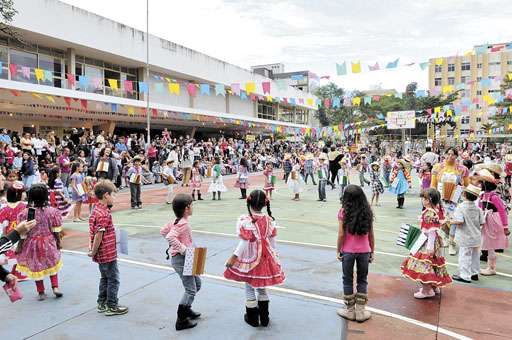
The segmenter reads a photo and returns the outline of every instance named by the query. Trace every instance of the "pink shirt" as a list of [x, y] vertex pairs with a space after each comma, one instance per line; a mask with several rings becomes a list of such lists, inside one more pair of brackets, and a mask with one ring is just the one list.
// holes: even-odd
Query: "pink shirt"
[[193, 244], [191, 233], [191, 228], [187, 218], [181, 218], [176, 225], [174, 222], [170, 222], [164, 226], [161, 230], [161, 235], [169, 241], [170, 247], [170, 255], [173, 256], [179, 254], [184, 254], [186, 248], [191, 247]]
[[[344, 238], [344, 242], [342, 246], [342, 253], [370, 253], [371, 249], [369, 239], [369, 234], [364, 235], [350, 234], [347, 229], [345, 231]], [[338, 219], [341, 223], [343, 220], [343, 208], [341, 208], [338, 213]]]

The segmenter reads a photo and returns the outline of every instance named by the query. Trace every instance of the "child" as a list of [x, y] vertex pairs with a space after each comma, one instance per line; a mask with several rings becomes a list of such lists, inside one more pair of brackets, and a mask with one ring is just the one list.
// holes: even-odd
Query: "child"
[[72, 164], [71, 171], [72, 175], [70, 176], [72, 191], [72, 199], [75, 203], [73, 214], [73, 222], [85, 221], [86, 220], [81, 218], [81, 214], [82, 202], [86, 199], [85, 190], [83, 184], [84, 181], [83, 168], [82, 164], [75, 162]]
[[141, 195], [142, 177], [142, 172], [141, 159], [137, 156], [133, 158], [133, 166], [127, 172], [127, 177], [129, 178], [130, 186], [131, 208], [134, 209], [142, 209]]
[[349, 178], [348, 173], [349, 175], [347, 164], [347, 160], [343, 159], [339, 162], [340, 164], [340, 169], [338, 169], [337, 177], [340, 182], [339, 198], [341, 203], [345, 188], [349, 185]]
[[202, 177], [200, 173], [200, 164], [199, 160], [195, 160], [193, 164], [192, 171], [191, 179], [192, 197], [195, 202], [195, 193], [197, 190], [197, 194], [198, 200], [203, 200], [201, 196], [201, 189]]
[[265, 194], [269, 199], [269, 201], [272, 197], [272, 193], [274, 189], [274, 183], [273, 178], [275, 178], [273, 175], [273, 168], [272, 163], [266, 163], [264, 172], [263, 173], [265, 180], [264, 188]]
[[[17, 258], [17, 269], [21, 272], [25, 273], [29, 278], [35, 280], [38, 294], [38, 300], [41, 301], [46, 299], [45, 289], [43, 279], [46, 275], [50, 277], [53, 292], [56, 298], [60, 298], [64, 295], [59, 291], [58, 276], [58, 272], [62, 266], [61, 255], [61, 244], [62, 218], [59, 210], [47, 206], [49, 193], [46, 185], [41, 183], [32, 185], [28, 193], [28, 204], [31, 208], [35, 208], [35, 214], [36, 226], [27, 234], [27, 238], [22, 242], [18, 249]], [[27, 220], [28, 210], [27, 208], [18, 215], [17, 219], [18, 223]]]
[[376, 206], [380, 206], [379, 203], [379, 196], [384, 193], [384, 187], [381, 181], [380, 180], [380, 164], [377, 162], [373, 162], [370, 167], [370, 177], [371, 181], [372, 193], [371, 205], [375, 204]]
[[304, 170], [305, 184], [307, 184], [308, 177], [312, 177], [311, 178], [313, 185], [317, 185], [315, 181], [314, 172], [315, 163], [314, 156], [312, 153], [307, 153], [305, 156], [304, 166]]
[[248, 163], [245, 157], [242, 157], [240, 161], [240, 167], [239, 167], [237, 180], [235, 186], [239, 188], [241, 192], [241, 196], [240, 199], [246, 199], [247, 197], [248, 179]]
[[326, 161], [327, 159], [324, 154], [319, 157], [319, 164], [317, 169], [318, 177], [318, 191], [319, 197], [318, 201], [325, 202], [326, 202], [326, 195], [325, 188], [328, 181], [329, 169], [329, 167]]
[[[404, 204], [405, 200], [405, 193], [409, 190], [411, 183], [411, 178], [408, 170], [407, 169], [407, 162], [401, 158], [397, 163], [397, 164], [393, 170], [390, 180], [390, 183], [395, 184], [390, 186], [390, 191], [397, 195], [397, 200], [398, 204], [396, 208], [403, 209]], [[396, 184], [394, 182], [396, 178]]]
[[201, 314], [193, 311], [191, 307], [196, 294], [201, 289], [201, 280], [199, 276], [195, 276], [183, 275], [186, 249], [192, 247], [193, 243], [190, 224], [188, 219], [192, 214], [193, 209], [192, 206], [193, 198], [187, 194], [177, 194], [172, 203], [172, 208], [177, 220], [170, 222], [162, 228], [160, 233], [169, 243], [167, 254], [171, 256], [171, 262], [172, 266], [180, 278], [184, 287], [185, 291], [178, 307], [175, 327], [177, 331], [195, 327], [197, 323], [190, 321], [200, 317]]
[[385, 182], [385, 186], [387, 189], [390, 185], [390, 177], [392, 169], [391, 161], [391, 157], [388, 155], [384, 157], [383, 170], [383, 177]]
[[216, 200], [216, 193], [218, 196], [218, 200], [221, 200], [221, 192], [226, 192], [227, 190], [223, 183], [221, 166], [220, 163], [220, 159], [219, 157], [215, 157], [215, 165], [214, 165], [212, 170], [213, 174], [213, 178], [208, 191], [213, 193], [213, 200]]
[[304, 181], [300, 173], [300, 166], [297, 162], [297, 164], [293, 165], [292, 169], [288, 177], [287, 183], [289, 188], [291, 189], [294, 194], [294, 198], [291, 200], [298, 201], [300, 200], [300, 192], [302, 192], [304, 188]]
[[114, 193], [116, 189], [113, 183], [108, 180], [103, 180], [98, 182], [94, 189], [94, 193], [98, 201], [89, 219], [90, 247], [88, 255], [94, 262], [98, 263], [100, 273], [99, 292], [97, 302], [97, 312], [103, 313], [107, 316], [121, 315], [128, 313], [128, 308], [118, 304], [118, 293], [120, 281], [117, 260], [116, 239], [115, 228], [112, 221], [112, 215], [110, 210], [114, 202]]
[[[371, 313], [365, 309], [368, 300], [367, 293], [367, 280], [369, 263], [373, 262], [374, 246], [373, 214], [365, 195], [361, 187], [354, 185], [348, 185], [344, 192], [342, 200], [342, 207], [338, 213], [338, 219], [339, 225], [337, 245], [337, 257], [342, 262], [343, 276], [343, 290], [346, 309], [340, 309], [336, 312], [343, 318], [354, 321], [363, 322], [367, 320], [371, 317]], [[354, 294], [353, 288], [354, 272], [354, 264], [356, 264], [357, 280], [357, 292]]]
[[[243, 318], [248, 324], [254, 327], [261, 325], [265, 328], [269, 323], [269, 299], [265, 287], [278, 285], [284, 282], [285, 276], [282, 270], [275, 247], [275, 239], [277, 232], [270, 208], [270, 202], [262, 190], [253, 190], [247, 199], [248, 214], [240, 216], [237, 223], [237, 234], [241, 240], [233, 254], [226, 262], [225, 278], [245, 283], [246, 299], [246, 313]], [[268, 217], [261, 211], [266, 205]], [[256, 298], [255, 288], [258, 294]]]
[[477, 281], [480, 270], [480, 262], [481, 228], [485, 221], [482, 211], [476, 206], [475, 202], [479, 197], [482, 190], [478, 187], [470, 184], [464, 189], [463, 196], [463, 202], [454, 210], [453, 219], [449, 221], [451, 225], [456, 225], [455, 240], [459, 248], [459, 275], [453, 275], [452, 279], [460, 282], [471, 283], [471, 279]]
[[174, 165], [174, 160], [168, 160], [163, 168], [163, 170], [162, 175], [164, 184], [167, 186], [167, 193], [166, 202], [167, 204], [171, 204], [175, 185], [176, 185], [176, 181]]
[[68, 200], [65, 196], [63, 191], [64, 187], [62, 180], [60, 179], [61, 175], [61, 171], [59, 166], [55, 166], [49, 170], [48, 176], [48, 180], [49, 202], [50, 206], [59, 210], [61, 214], [62, 218], [66, 218], [69, 214], [72, 208], [72, 206]]
[[83, 200], [83, 204], [89, 204], [89, 215], [92, 213], [94, 206], [98, 201], [94, 194], [94, 190], [95, 186], [97, 183], [97, 179], [96, 177], [87, 176], [84, 180], [84, 185], [86, 193], [86, 198], [84, 202]]
[[496, 179], [488, 169], [482, 169], [476, 173], [481, 182], [484, 193], [480, 198], [479, 205], [485, 214], [485, 222], [482, 231], [482, 250], [488, 250], [487, 268], [480, 271], [480, 274], [487, 276], [496, 275], [496, 249], [506, 249], [508, 246], [508, 240], [507, 236], [510, 234], [508, 226], [508, 218], [506, 208], [502, 200], [495, 191], [497, 187], [496, 183]]
[[[7, 187], [6, 193], [7, 205], [0, 210], [0, 225], [3, 227], [2, 230], [4, 236], [8, 235], [17, 225], [17, 217], [26, 207], [26, 203], [22, 201], [23, 191], [24, 193], [24, 185], [20, 182], [15, 182], [11, 185]], [[17, 264], [15, 263], [12, 268], [11, 272], [19, 281], [23, 281], [27, 280], [27, 277], [16, 270]], [[10, 250], [6, 254], [7, 258], [16, 261], [16, 255], [14, 251]]]
[[422, 286], [419, 291], [414, 294], [414, 298], [421, 299], [433, 297], [440, 289], [453, 281], [446, 270], [445, 259], [442, 254], [442, 241], [441, 237], [438, 233], [444, 221], [444, 213], [440, 204], [441, 198], [440, 194], [435, 188], [429, 188], [421, 193], [422, 201], [424, 208], [421, 218], [421, 231], [426, 236], [426, 240], [415, 254], [411, 254], [406, 258], [401, 266], [402, 275], [416, 282], [420, 282]]
[[431, 164], [427, 162], [422, 166], [419, 174], [421, 179], [421, 190], [425, 190], [431, 187], [431, 181], [432, 177], [431, 173], [433, 168]]

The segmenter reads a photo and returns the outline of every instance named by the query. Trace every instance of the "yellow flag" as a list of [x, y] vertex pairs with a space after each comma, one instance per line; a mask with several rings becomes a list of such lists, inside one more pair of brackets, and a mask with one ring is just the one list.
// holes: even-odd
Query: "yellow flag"
[[512, 81], [512, 71], [511, 73], [507, 73], [507, 77], [509, 81]]
[[512, 124], [509, 124], [508, 127], [509, 130], [512, 130]]
[[44, 78], [44, 70], [42, 69], [36, 68], [35, 71], [36, 80], [43, 80]]
[[134, 115], [134, 107], [130, 106], [128, 106], [127, 109], [128, 115]]
[[352, 105], [357, 106], [359, 106], [361, 102], [361, 97], [354, 97], [352, 100]]
[[249, 82], [245, 84], [246, 95], [248, 96], [256, 90], [256, 86], [254, 82]]
[[473, 51], [468, 51], [464, 53], [464, 56], [472, 56], [473, 55]]
[[109, 84], [109, 87], [113, 90], [117, 90], [118, 88], [118, 86], [117, 79], [107, 79]]
[[314, 99], [310, 98], [306, 100], [307, 105], [309, 106], [313, 106], [314, 101], [312, 100]]
[[355, 63], [351, 62], [351, 67], [352, 73], [360, 73], [361, 71], [361, 65], [360, 61], [359, 61]]
[[55, 98], [54, 100], [53, 96], [48, 96], [50, 95], [46, 96], [47, 100], [52, 103], [55, 103]]
[[336, 126], [333, 126], [333, 131], [338, 132], [339, 130], [338, 126], [334, 125]]
[[168, 83], [168, 89], [171, 94], [181, 95], [180, 94], [180, 87], [179, 83]]
[[273, 97], [268, 95], [264, 98], [266, 98], [266, 101], [271, 102], [272, 102], [273, 98]]
[[441, 107], [435, 107], [434, 109], [434, 113], [440, 113], [441, 111]]
[[446, 85], [442, 87], [442, 90], [443, 94], [447, 94], [453, 92], [453, 88], [454, 89], [452, 85]]
[[308, 134], [309, 135], [311, 131], [311, 128], [307, 127], [309, 128], [306, 128], [306, 134]]
[[32, 96], [39, 99], [42, 99], [41, 95], [40, 95], [37, 93], [32, 93]]
[[435, 64], [438, 65], [442, 65], [443, 63], [443, 58], [436, 58], [435, 60]]
[[452, 116], [453, 112], [451, 109], [448, 109], [446, 113], [448, 117], [449, 116]]

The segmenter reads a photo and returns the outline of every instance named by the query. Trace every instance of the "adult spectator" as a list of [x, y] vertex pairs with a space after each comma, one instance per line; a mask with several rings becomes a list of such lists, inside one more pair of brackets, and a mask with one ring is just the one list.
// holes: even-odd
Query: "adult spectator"
[[427, 146], [426, 148], [426, 152], [422, 155], [421, 160], [420, 158], [422, 164], [426, 164], [429, 163], [432, 165], [433, 165], [437, 164], [439, 160], [439, 156], [436, 153], [432, 152], [432, 150], [430, 146]]
[[94, 162], [93, 168], [96, 172], [96, 177], [100, 179], [108, 179], [114, 182], [118, 175], [118, 170], [116, 162], [112, 157], [112, 153], [110, 148], [106, 147], [101, 150], [99, 154], [99, 158]]
[[94, 142], [101, 144], [103, 146], [105, 143], [106, 142], [105, 137], [105, 131], [103, 130], [101, 130], [99, 135], [96, 137], [96, 141]]
[[7, 130], [6, 129], [2, 129], [0, 133], [0, 141], [6, 143], [4, 144], [11, 145], [12, 143], [12, 141], [10, 136]]
[[328, 154], [329, 165], [330, 177], [331, 184], [333, 190], [335, 187], [335, 182], [340, 165], [339, 163], [343, 157], [343, 155], [338, 151], [334, 145], [330, 147], [330, 151]]
[[128, 151], [128, 148], [126, 144], [125, 137], [119, 137], [118, 142], [115, 144], [115, 148], [116, 152], [120, 154], [125, 151]]
[[26, 151], [32, 154], [33, 143], [32, 139], [31, 134], [27, 132], [28, 133], [24, 133], [20, 140], [21, 147], [22, 151]]
[[58, 157], [57, 162], [61, 170], [61, 180], [63, 184], [65, 193], [67, 196], [69, 184], [69, 180], [71, 173], [70, 148], [66, 146], [63, 150], [62, 154]]

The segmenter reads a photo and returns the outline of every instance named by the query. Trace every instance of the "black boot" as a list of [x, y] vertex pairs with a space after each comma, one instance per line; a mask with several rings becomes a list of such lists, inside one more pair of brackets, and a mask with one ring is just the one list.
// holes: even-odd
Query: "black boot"
[[405, 197], [401, 197], [400, 200], [400, 209], [403, 209], [405, 200]]
[[176, 324], [175, 326], [177, 331], [191, 328], [196, 327], [197, 323], [191, 321], [187, 316], [187, 306], [183, 305], [179, 305], [178, 307]]
[[201, 194], [199, 191], [197, 195], [198, 195], [198, 200], [203, 200], [201, 196]]
[[258, 327], [259, 325], [259, 315], [258, 306], [256, 301], [247, 301], [246, 304], [246, 314], [244, 315], [244, 319], [246, 323], [254, 327]]
[[401, 208], [400, 201], [401, 203], [401, 198], [399, 197], [397, 197], [397, 204], [396, 208], [399, 209]]
[[216, 192], [213, 192], [213, 200], [216, 200]]
[[199, 318], [201, 315], [201, 313], [198, 313], [192, 310], [191, 306], [186, 306], [185, 310], [186, 312], [186, 316], [192, 320]]
[[266, 327], [268, 326], [269, 322], [269, 301], [258, 301], [258, 307], [260, 320], [261, 326]]
[[218, 200], [221, 200], [221, 192], [219, 191], [217, 192], [218, 196]]
[[192, 195], [193, 201], [197, 200], [195, 198], [195, 191], [192, 191]]

